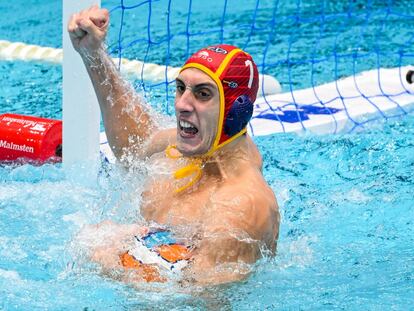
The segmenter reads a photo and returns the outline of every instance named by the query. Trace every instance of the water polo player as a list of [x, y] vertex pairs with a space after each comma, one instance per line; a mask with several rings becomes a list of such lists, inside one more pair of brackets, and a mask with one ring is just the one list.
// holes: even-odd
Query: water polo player
[[151, 226], [147, 227], [116, 224], [108, 221], [85, 229], [89, 238], [105, 234], [106, 238], [92, 247], [91, 258], [107, 270], [122, 271], [128, 279], [160, 282], [177, 277], [201, 284], [215, 284], [244, 279], [248, 274], [250, 265], [263, 256], [263, 252], [275, 253], [279, 227], [279, 214], [276, 199], [271, 189], [266, 183], [261, 173], [262, 159], [256, 147], [246, 132], [246, 127], [251, 117], [258, 88], [258, 75], [257, 68], [249, 54], [231, 45], [212, 45], [195, 53], [186, 61], [176, 80], [176, 92], [175, 107], [177, 127], [173, 129], [161, 129], [149, 109], [127, 84], [123, 81], [103, 46], [109, 21], [108, 12], [95, 6], [71, 16], [68, 29], [74, 47], [83, 59], [97, 95], [109, 143], [119, 161], [128, 166], [131, 153], [137, 161], [145, 161], [148, 167], [162, 167], [171, 173], [162, 175], [150, 169], [146, 188], [142, 195], [141, 214]]

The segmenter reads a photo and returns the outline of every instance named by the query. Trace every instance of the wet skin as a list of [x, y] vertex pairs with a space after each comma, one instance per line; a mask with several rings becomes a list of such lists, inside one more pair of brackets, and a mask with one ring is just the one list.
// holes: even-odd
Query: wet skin
[[[248, 276], [248, 270], [242, 270], [240, 264], [252, 264], [262, 257], [262, 249], [268, 250], [269, 254], [275, 254], [279, 228], [279, 214], [276, 198], [264, 179], [261, 171], [262, 159], [256, 147], [248, 135], [241, 136], [217, 151], [205, 161], [201, 180], [184, 191], [176, 194], [177, 183], [172, 176], [173, 172], [189, 163], [195, 157], [205, 154], [211, 147], [216, 136], [219, 113], [219, 93], [216, 83], [207, 75], [196, 68], [189, 68], [181, 72], [176, 81], [177, 86], [175, 104], [177, 128], [164, 130], [157, 125], [150, 111], [130, 87], [122, 79], [102, 45], [109, 22], [108, 12], [95, 6], [71, 16], [68, 26], [68, 30], [74, 47], [80, 54], [93, 84], [99, 103], [109, 143], [120, 163], [125, 166], [131, 165], [124, 156], [132, 153], [138, 159], [147, 161], [150, 173], [142, 198], [141, 214], [148, 221], [167, 226], [177, 233], [186, 233], [194, 248], [191, 264], [186, 269], [182, 278], [200, 284], [216, 284], [239, 280]], [[111, 270], [120, 270], [119, 254], [130, 247], [134, 235], [140, 235], [147, 230], [140, 225], [124, 225], [106, 222], [85, 228], [94, 237], [110, 232], [112, 237], [90, 244], [91, 259], [99, 263], [109, 275]], [[167, 157], [164, 150], [170, 145], [177, 145], [176, 156], [183, 156], [178, 160]], [[159, 174], [156, 167], [167, 167], [171, 174]], [[217, 268], [225, 264], [233, 269], [221, 270]], [[124, 280], [130, 280], [130, 274], [126, 274]], [[140, 280], [138, 276], [131, 281]]]

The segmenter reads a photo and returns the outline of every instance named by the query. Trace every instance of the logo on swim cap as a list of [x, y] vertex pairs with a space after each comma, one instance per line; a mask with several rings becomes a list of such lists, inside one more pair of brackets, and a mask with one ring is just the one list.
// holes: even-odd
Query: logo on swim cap
[[237, 83], [233, 81], [228, 81], [224, 80], [221, 82], [226, 83], [227, 83], [229, 87], [233, 89], [238, 87], [238, 84]]
[[198, 57], [209, 57], [209, 53], [206, 51], [202, 51], [198, 53]]
[[227, 54], [228, 52], [224, 49], [220, 47], [212, 46], [213, 47], [209, 47], [206, 49], [213, 51], [217, 53], [223, 54]]
[[[238, 48], [230, 45], [220, 44], [201, 49], [190, 57], [184, 65], [181, 70], [182, 71], [188, 68], [196, 68], [202, 71], [212, 78], [216, 82], [220, 96], [220, 116], [218, 122], [218, 131], [214, 143], [206, 155], [210, 155], [216, 150], [240, 136], [246, 132], [246, 127], [253, 113], [253, 104], [256, 99], [258, 88], [258, 70], [252, 58], [249, 54]], [[211, 51], [216, 53], [209, 53]], [[231, 121], [227, 119], [231, 118]]]

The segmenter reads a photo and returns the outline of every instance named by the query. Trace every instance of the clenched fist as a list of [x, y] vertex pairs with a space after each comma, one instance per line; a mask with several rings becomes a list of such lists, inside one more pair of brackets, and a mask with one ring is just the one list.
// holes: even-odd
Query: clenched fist
[[101, 47], [106, 36], [109, 23], [109, 14], [108, 10], [99, 8], [96, 4], [90, 8], [74, 14], [70, 18], [68, 24], [68, 30], [73, 46], [77, 52], [81, 54], [81, 56], [86, 56], [94, 53]]

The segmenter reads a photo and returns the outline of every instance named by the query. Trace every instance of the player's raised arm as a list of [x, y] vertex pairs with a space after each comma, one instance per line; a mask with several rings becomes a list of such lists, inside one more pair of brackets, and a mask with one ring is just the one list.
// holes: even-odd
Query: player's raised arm
[[155, 135], [158, 131], [154, 121], [150, 116], [148, 108], [145, 103], [130, 85], [123, 80], [113, 62], [105, 50], [104, 41], [108, 30], [109, 20], [108, 10], [93, 6], [85, 10], [71, 16], [68, 25], [68, 30], [73, 46], [82, 58], [94, 87], [99, 103], [109, 144], [118, 160], [129, 151], [142, 156], [148, 155], [144, 146], [149, 137]]

